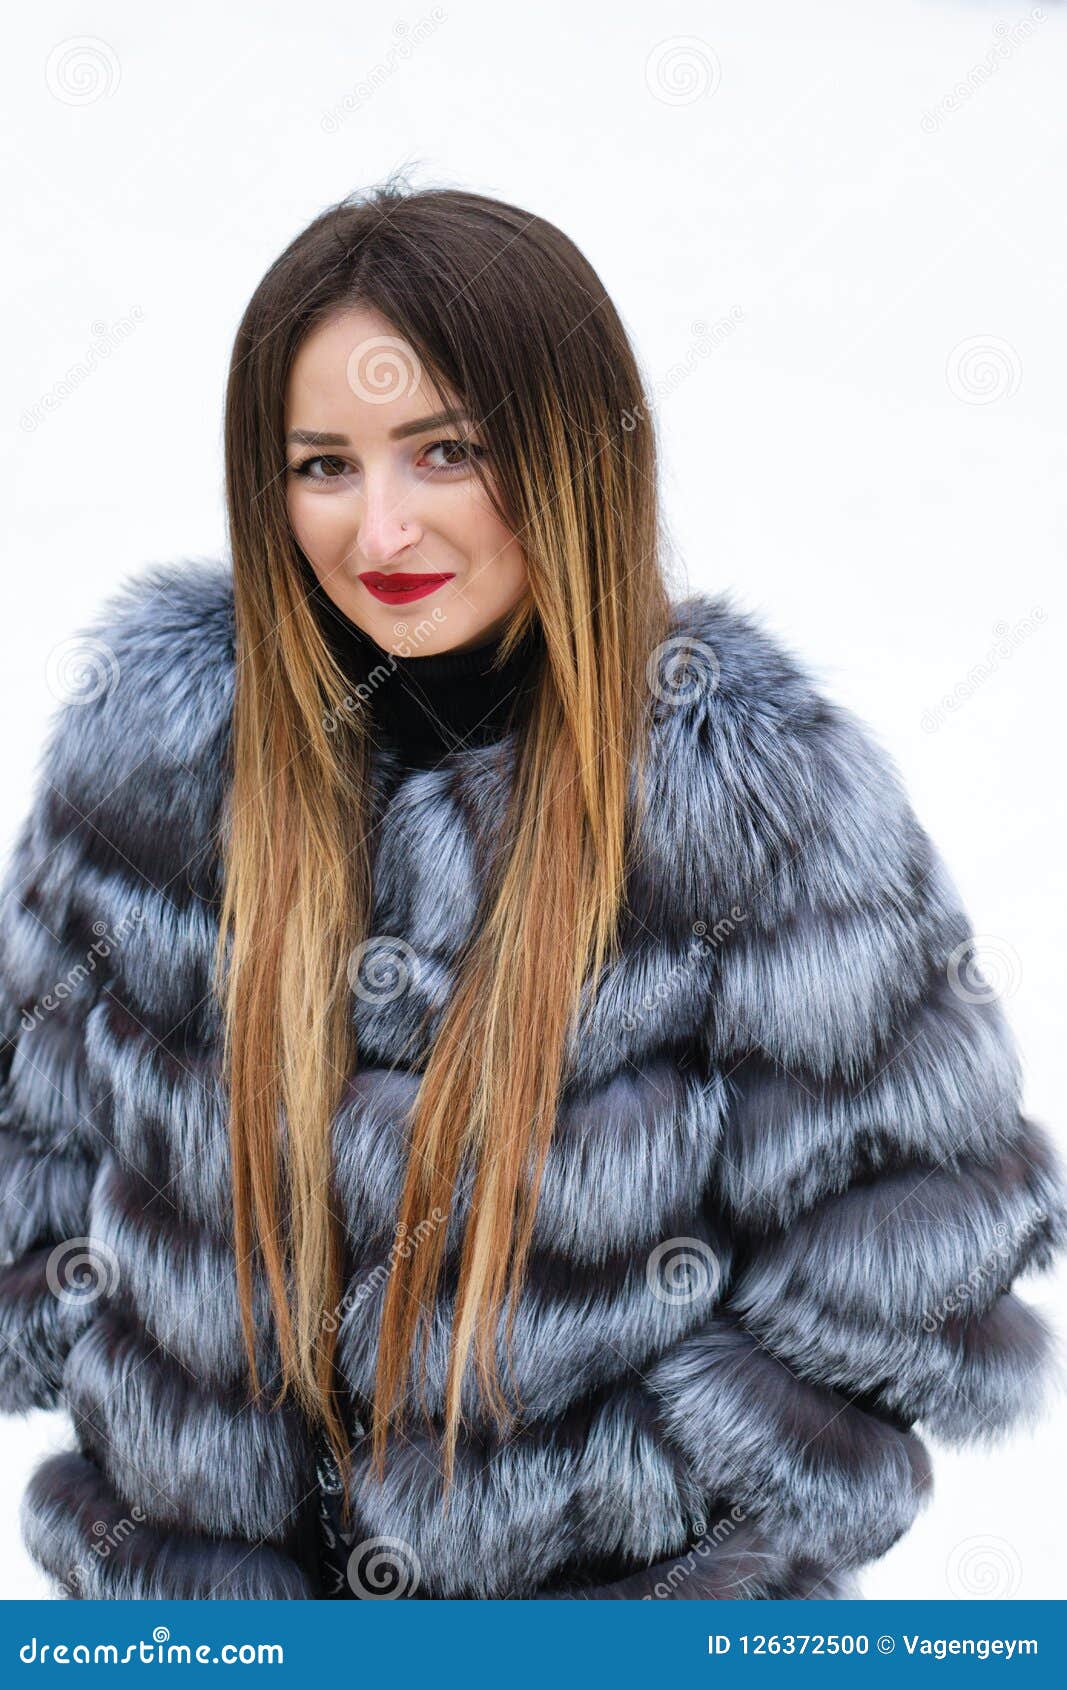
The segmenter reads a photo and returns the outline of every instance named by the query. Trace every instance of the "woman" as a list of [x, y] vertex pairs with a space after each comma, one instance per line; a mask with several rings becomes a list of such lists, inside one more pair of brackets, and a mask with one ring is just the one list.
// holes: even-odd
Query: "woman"
[[226, 468], [232, 563], [159, 565], [125, 584], [86, 635], [95, 684], [60, 711], [8, 874], [3, 924], [6, 1042], [1, 1379], [6, 1407], [68, 1406], [78, 1444], [37, 1467], [23, 1503], [25, 1542], [60, 1591], [75, 1597], [837, 1597], [906, 1530], [930, 1490], [930, 1459], [913, 1425], [952, 1441], [994, 1434], [1032, 1411], [1049, 1363], [1049, 1330], [1010, 1286], [1019, 1272], [1047, 1264], [1064, 1235], [1063, 1178], [1042, 1129], [1020, 1113], [1018, 1057], [996, 998], [975, 969], [968, 917], [888, 758], [854, 715], [823, 697], [802, 665], [724, 596], [670, 599], [662, 569], [654, 444], [630, 343], [594, 272], [559, 230], [511, 206], [463, 192], [386, 190], [327, 210], [271, 265], [238, 329], [226, 405]]

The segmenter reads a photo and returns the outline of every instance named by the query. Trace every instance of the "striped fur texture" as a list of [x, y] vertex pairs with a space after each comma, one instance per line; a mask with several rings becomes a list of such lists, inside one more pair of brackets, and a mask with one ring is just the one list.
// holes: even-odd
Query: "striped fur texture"
[[[437, 1452], [454, 1276], [443, 1281], [425, 1372], [430, 1422], [415, 1423], [377, 1484], [361, 1422], [355, 1423], [354, 1488], [362, 1544], [390, 1562], [397, 1595], [425, 1598], [832, 1598], [856, 1593], [855, 1573], [902, 1537], [931, 1491], [923, 1439], [990, 1439], [1037, 1412], [1054, 1364], [1051, 1328], [1012, 1288], [1017, 1275], [1048, 1266], [1066, 1231], [1063, 1174], [1042, 1127], [1021, 1113], [1019, 1059], [998, 998], [974, 967], [972, 930], [950, 877], [913, 812], [891, 759], [854, 715], [824, 697], [802, 664], [724, 595], [678, 602], [669, 657], [658, 678], [647, 782], [620, 956], [577, 1016], [514, 1340], [521, 1428], [501, 1439], [469, 1390], [451, 1509], [442, 1519]], [[159, 564], [126, 581], [82, 636], [102, 683], [57, 712], [3, 886], [0, 1201], [0, 1406], [66, 1408], [76, 1444], [37, 1466], [23, 1500], [23, 1537], [59, 1593], [78, 1598], [314, 1598], [315, 1437], [293, 1408], [248, 1401], [231, 1250], [227, 1136], [210, 974], [221, 871], [213, 839], [234, 690], [233, 591], [226, 563]], [[356, 1412], [373, 1387], [377, 1330], [404, 1164], [405, 1124], [475, 905], [488, 831], [506, 799], [515, 746], [509, 738], [413, 773], [377, 753], [374, 943], [352, 1005], [360, 1057], [333, 1122], [337, 1205], [347, 1239], [347, 1292], [338, 1313], [340, 1368]], [[260, 1282], [260, 1370], [275, 1378], [278, 1356]], [[461, 1186], [448, 1236], [452, 1268], [467, 1204]], [[427, 1043], [409, 1043], [428, 1008]]]

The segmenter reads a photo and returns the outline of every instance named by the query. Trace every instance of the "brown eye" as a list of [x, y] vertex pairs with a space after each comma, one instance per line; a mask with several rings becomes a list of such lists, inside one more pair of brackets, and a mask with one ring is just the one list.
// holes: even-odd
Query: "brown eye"
[[449, 438], [437, 441], [425, 448], [426, 452], [441, 450], [447, 454], [449, 461], [433, 467], [449, 470], [457, 470], [469, 467], [474, 459], [486, 456], [486, 448], [470, 440]]
[[[339, 479], [346, 471], [348, 467], [343, 461], [336, 457], [328, 455], [318, 455], [307, 459], [292, 468], [294, 473], [311, 482], [320, 482], [324, 480]], [[312, 475], [311, 470], [312, 464], [318, 464], [339, 466], [336, 470], [324, 475]]]

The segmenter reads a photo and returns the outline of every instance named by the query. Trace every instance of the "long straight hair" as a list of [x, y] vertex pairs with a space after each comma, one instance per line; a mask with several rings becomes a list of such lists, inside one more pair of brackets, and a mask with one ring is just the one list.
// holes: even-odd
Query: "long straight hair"
[[646, 663], [668, 634], [670, 605], [662, 570], [654, 434], [630, 341], [593, 268], [557, 227], [510, 204], [456, 189], [411, 190], [394, 182], [326, 209], [280, 254], [254, 292], [236, 334], [226, 396], [225, 473], [235, 597], [236, 675], [226, 800], [220, 834], [224, 871], [214, 986], [223, 1011], [239, 1306], [253, 1391], [259, 1394], [251, 1262], [261, 1263], [276, 1327], [282, 1388], [325, 1433], [341, 1470], [348, 1513], [350, 1449], [338, 1403], [334, 1353], [344, 1274], [331, 1141], [335, 1111], [358, 1062], [349, 964], [371, 924], [369, 732], [358, 708], [330, 732], [331, 705], [349, 689], [313, 602], [313, 575], [292, 531], [286, 507], [285, 398], [292, 362], [306, 334], [337, 312], [361, 306], [379, 311], [446, 400], [459, 399], [489, 448], [476, 470], [494, 509], [522, 545], [530, 591], [506, 628], [505, 651], [537, 620], [543, 639], [541, 667], [516, 745], [514, 774], [476, 920], [459, 953], [454, 984], [412, 1107], [397, 1231], [409, 1243], [393, 1254], [380, 1325], [372, 1420], [373, 1471], [382, 1478], [389, 1428], [402, 1425], [420, 1310], [428, 1327], [446, 1257], [447, 1220], [462, 1177], [472, 1183], [454, 1296], [444, 1404], [444, 1503], [451, 1489], [467, 1362], [473, 1345], [480, 1402], [503, 1428], [513, 1417], [496, 1372], [497, 1322], [508, 1295], [507, 1356], [579, 993], [617, 953], [634, 798], [641, 801], [647, 721]]

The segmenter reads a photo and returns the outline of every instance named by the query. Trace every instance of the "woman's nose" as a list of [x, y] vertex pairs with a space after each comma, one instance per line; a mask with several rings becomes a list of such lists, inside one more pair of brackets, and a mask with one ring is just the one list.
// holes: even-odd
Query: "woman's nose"
[[382, 482], [367, 487], [359, 523], [358, 543], [360, 551], [370, 564], [375, 565], [389, 561], [393, 556], [418, 543], [421, 528], [394, 486]]

